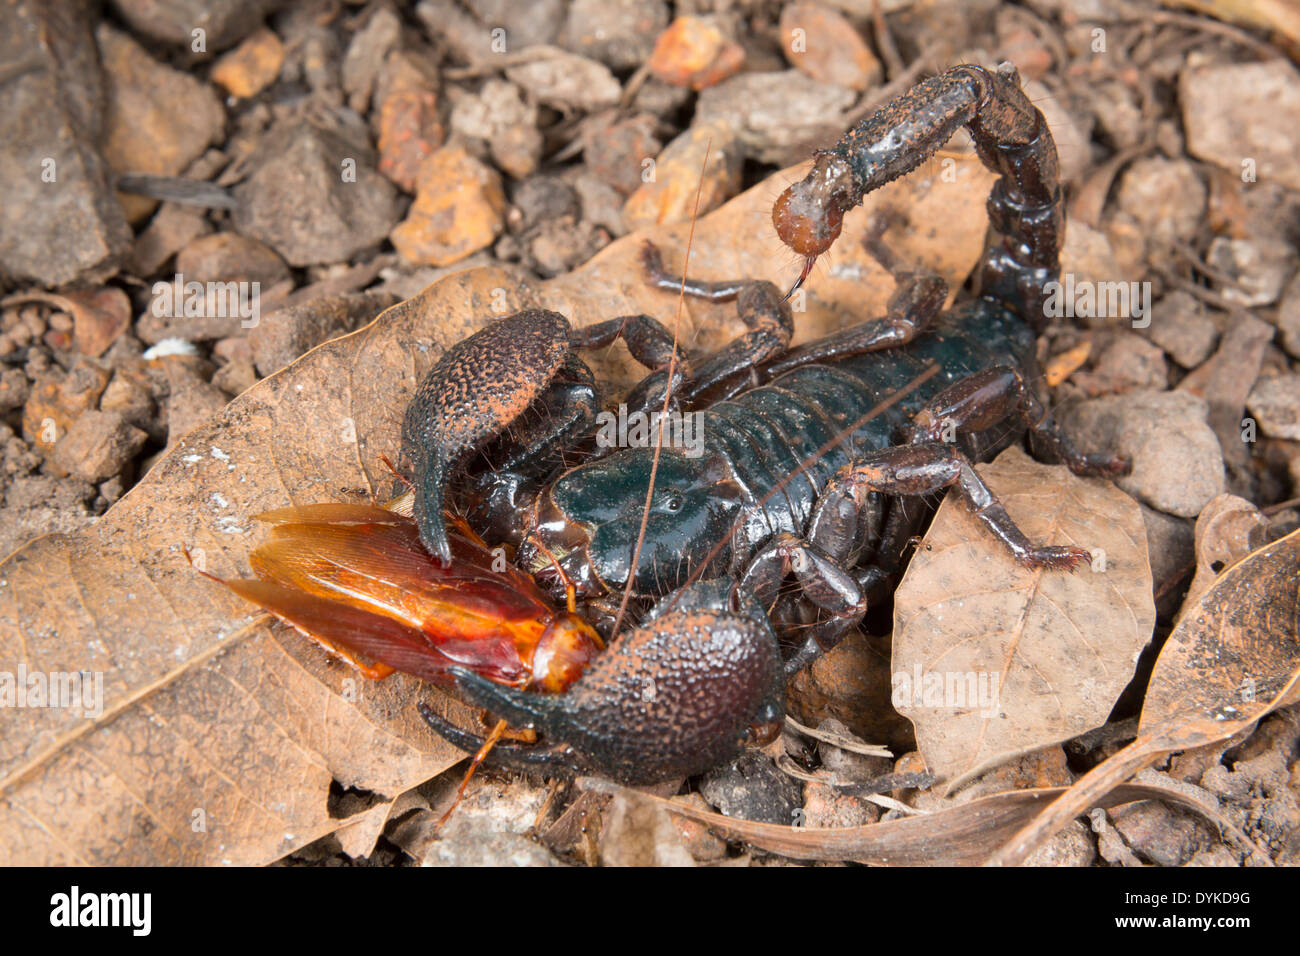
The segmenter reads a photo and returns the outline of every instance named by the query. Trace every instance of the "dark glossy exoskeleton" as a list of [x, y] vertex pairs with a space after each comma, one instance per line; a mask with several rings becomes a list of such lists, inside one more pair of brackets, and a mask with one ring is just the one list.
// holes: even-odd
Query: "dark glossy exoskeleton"
[[[611, 637], [611, 647], [566, 694], [542, 696], [504, 687], [468, 671], [454, 672], [461, 693], [496, 714], [542, 732], [547, 746], [501, 745], [494, 756], [509, 765], [591, 771], [638, 783], [695, 773], [734, 753], [746, 737], [764, 739], [782, 714], [784, 676], [806, 664], [859, 622], [877, 589], [888, 583], [914, 527], [917, 498], [954, 487], [991, 533], [1027, 566], [1068, 570], [1088, 555], [1082, 548], [1028, 542], [971, 466], [1029, 431], [1037, 444], [1085, 475], [1119, 475], [1125, 461], [1076, 453], [1052, 424], [1034, 391], [1034, 328], [1042, 321], [1043, 286], [1057, 275], [1064, 216], [1055, 149], [1041, 113], [1025, 98], [1014, 70], [960, 66], [925, 81], [852, 130], [777, 201], [773, 216], [778, 233], [810, 265], [838, 236], [841, 216], [869, 191], [917, 166], [963, 124], [971, 128], [981, 160], [1001, 175], [988, 201], [996, 233], [979, 272], [982, 296], [941, 315], [947, 290], [939, 278], [900, 269], [881, 242], [877, 251], [898, 282], [888, 313], [791, 351], [792, 317], [785, 300], [770, 282], [683, 282], [688, 295], [734, 300], [751, 331], [714, 355], [688, 363], [662, 325], [647, 316], [625, 317], [578, 330], [554, 312], [529, 311], [502, 320], [449, 350], [426, 377], [404, 420], [403, 456], [413, 475], [421, 540], [432, 555], [446, 555], [443, 493], [469, 451], [481, 450], [496, 466], [457, 486], [488, 537], [517, 544], [519, 564], [557, 595], [574, 591], [593, 620], [607, 626], [626, 589], [656, 604], [633, 630]], [[667, 447], [634, 449], [597, 454], [590, 448], [596, 384], [574, 350], [608, 343], [619, 335], [653, 373], [625, 399], [630, 411], [691, 410], [702, 414], [702, 455]], [[425, 710], [433, 729], [469, 750], [482, 740]], [[796, 645], [781, 656], [772, 621], [804, 621]], [[668, 291], [683, 288], [647, 249], [648, 279]], [[559, 468], [565, 448], [592, 455], [577, 467]]]

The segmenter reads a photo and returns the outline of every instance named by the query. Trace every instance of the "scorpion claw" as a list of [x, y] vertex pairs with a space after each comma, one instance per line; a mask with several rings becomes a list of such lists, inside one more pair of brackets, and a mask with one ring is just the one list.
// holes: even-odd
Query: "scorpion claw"
[[[563, 745], [548, 747], [502, 743], [496, 743], [484, 763], [524, 771], [542, 771], [559, 774], [580, 772], [580, 768], [575, 765], [571, 748]], [[426, 703], [420, 702], [416, 707], [421, 716], [432, 729], [454, 746], [469, 753], [477, 753], [487, 741], [485, 737], [459, 727], [442, 716]]]
[[570, 324], [562, 315], [544, 310], [529, 310], [501, 319], [448, 349], [425, 376], [405, 414], [402, 430], [402, 458], [416, 475], [415, 515], [423, 545], [446, 566], [451, 563], [443, 516], [445, 486], [452, 470], [463, 456], [500, 433], [541, 395], [569, 353]]

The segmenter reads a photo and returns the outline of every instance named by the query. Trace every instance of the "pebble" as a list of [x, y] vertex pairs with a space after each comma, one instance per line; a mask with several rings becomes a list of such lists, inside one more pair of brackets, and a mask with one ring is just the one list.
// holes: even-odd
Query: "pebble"
[[1159, 347], [1136, 333], [1124, 330], [1117, 333], [1112, 341], [1098, 356], [1093, 374], [1107, 390], [1123, 392], [1136, 388], [1163, 390], [1168, 387], [1168, 373], [1163, 352]]
[[[698, 862], [714, 862], [724, 859], [728, 853], [726, 841], [714, 834], [706, 825], [673, 813], [672, 818], [684, 845], [689, 854]], [[671, 797], [672, 802], [684, 805], [699, 810], [708, 811], [712, 809], [699, 793], [692, 792]]]
[[489, 78], [478, 94], [462, 94], [454, 101], [449, 124], [455, 134], [487, 143], [493, 160], [502, 170], [515, 179], [526, 179], [538, 168], [544, 143], [538, 127], [538, 106], [524, 98], [516, 85], [505, 80]]
[[[731, 128], [722, 122], [696, 123], [670, 142], [641, 174], [641, 182], [622, 207], [622, 223], [628, 231], [652, 225], [687, 221], [692, 217], [698, 190], [700, 216], [718, 207], [738, 193], [742, 184], [743, 150]], [[708, 166], [703, 165], [708, 152]]]
[[30, 394], [30, 383], [27, 377], [20, 368], [9, 367], [0, 372], [0, 414], [6, 413], [22, 407], [26, 402]]
[[680, 16], [659, 35], [646, 66], [653, 76], [670, 85], [702, 90], [735, 75], [745, 63], [745, 50], [733, 39], [720, 18], [702, 16]]
[[275, 127], [268, 131], [251, 162], [253, 173], [234, 189], [239, 204], [232, 217], [236, 230], [270, 245], [291, 267], [342, 262], [381, 243], [398, 220], [397, 193], [392, 184], [375, 170], [369, 147], [337, 132], [324, 130], [306, 122]]
[[444, 133], [438, 110], [438, 79], [436, 74], [414, 55], [401, 51], [390, 54], [380, 81], [381, 97], [377, 120], [377, 142], [379, 154], [379, 170], [407, 193], [415, 193], [419, 167], [444, 141]]
[[507, 68], [506, 77], [525, 91], [536, 101], [562, 111], [576, 110], [589, 113], [615, 106], [621, 97], [621, 87], [617, 79], [603, 63], [560, 50], [555, 56], [540, 57], [530, 62]]
[[691, 867], [696, 864], [671, 814], [660, 804], [618, 792], [603, 817], [599, 841], [601, 865], [623, 867]]
[[1117, 808], [1110, 813], [1113, 825], [1134, 852], [1142, 858], [1160, 866], [1181, 866], [1192, 858], [1197, 852], [1218, 842], [1216, 837], [1198, 817], [1183, 809], [1171, 807], [1160, 801], [1143, 801]]
[[879, 83], [884, 72], [879, 61], [851, 23], [841, 13], [822, 4], [800, 0], [783, 7], [779, 21], [782, 52], [789, 63], [816, 81], [864, 91]]
[[667, 26], [669, 14], [668, 5], [664, 0], [573, 0], [558, 40], [560, 45], [572, 52], [601, 62], [615, 70], [634, 70], [647, 60], [653, 50], [656, 36]]
[[347, 94], [349, 107], [359, 113], [365, 113], [377, 80], [388, 56], [400, 43], [403, 31], [402, 20], [391, 6], [381, 5], [371, 8], [371, 12], [363, 26], [354, 33], [343, 57], [340, 69], [340, 77], [343, 90]]
[[695, 120], [697, 124], [722, 124], [734, 130], [747, 154], [760, 161], [784, 165], [806, 157], [808, 143], [821, 140], [842, 124], [838, 119], [853, 103], [855, 96], [852, 90], [817, 82], [797, 70], [742, 74], [703, 91], [699, 97]]
[[1073, 819], [1037, 850], [1027, 857], [1023, 865], [1027, 867], [1087, 867], [1092, 865], [1097, 857], [1096, 846], [1087, 826]]
[[1189, 152], [1238, 176], [1248, 173], [1252, 161], [1257, 181], [1272, 180], [1293, 189], [1300, 180], [1300, 73], [1282, 57], [1259, 63], [1219, 63], [1183, 69], [1177, 93]]
[[169, 389], [166, 405], [167, 439], [168, 446], [174, 446], [181, 438], [219, 413], [229, 401], [229, 397], [219, 388], [203, 378], [194, 360], [188, 357], [176, 356], [161, 360], [168, 381]]
[[1280, 344], [1294, 358], [1300, 358], [1300, 272], [1292, 279], [1283, 295], [1276, 314], [1276, 324], [1279, 331]]
[[225, 232], [201, 237], [189, 243], [176, 257], [176, 269], [187, 281], [212, 282], [259, 282], [264, 289], [289, 276], [289, 269], [279, 255], [265, 243], [233, 233]]
[[[129, 36], [102, 22], [95, 32], [106, 81], [105, 128], [103, 138], [103, 156], [117, 172], [178, 176], [209, 147], [224, 137], [225, 112], [214, 88], [194, 77], [157, 61]], [[137, 223], [155, 209], [158, 201], [139, 196], [123, 195], [121, 199], [129, 221]]]
[[1184, 391], [1162, 392], [1137, 390], [1118, 396], [1099, 397], [1060, 409], [1056, 415], [1076, 446], [1092, 452], [1111, 452], [1132, 458], [1133, 473], [1117, 480], [1118, 486], [1158, 510], [1182, 517], [1195, 517], [1209, 500], [1224, 492], [1226, 483], [1223, 458], [1218, 440], [1206, 419], [1209, 408], [1205, 400]]
[[517, 50], [529, 45], [550, 43], [558, 34], [563, 23], [566, 5], [565, 0], [531, 0], [525, 4], [515, 0], [466, 0], [466, 4], [480, 22], [489, 27], [505, 29], [507, 50]]
[[147, 434], [129, 423], [120, 413], [91, 410], [83, 413], [72, 423], [67, 433], [55, 446], [53, 461], [55, 468], [62, 472], [91, 483], [103, 481], [120, 473], [142, 448], [147, 438]]
[[210, 76], [212, 80], [232, 95], [239, 98], [252, 98], [272, 84], [277, 78], [285, 58], [284, 46], [276, 33], [268, 28], [261, 28], [246, 38], [238, 46], [221, 56], [213, 66]]
[[404, 259], [414, 265], [448, 265], [490, 245], [502, 231], [505, 199], [499, 174], [459, 146], [447, 145], [435, 152], [421, 166], [416, 199], [406, 219], [392, 230], [391, 241]]
[[1284, 285], [1294, 272], [1296, 264], [1296, 254], [1292, 245], [1286, 241], [1266, 238], [1232, 239], [1220, 236], [1213, 240], [1206, 255], [1207, 263], [1233, 280], [1232, 284], [1220, 284], [1217, 291], [1228, 301], [1247, 307], [1268, 305], [1277, 301]]
[[1300, 442], [1300, 373], [1289, 373], [1261, 379], [1256, 383], [1247, 400], [1247, 411], [1258, 421], [1260, 430], [1266, 436]]
[[[98, 57], [81, 5], [73, 0], [47, 0], [41, 4], [0, 3], [0, 62], [11, 64], [21, 61], [30, 67], [5, 81], [5, 106], [0, 112], [0, 203], [0, 272], [8, 282], [35, 282], [49, 287], [108, 275], [130, 246], [131, 233], [109, 182], [110, 171], [99, 153], [102, 90], [99, 72], [92, 68]], [[30, 171], [56, 176], [55, 185]], [[87, 69], [70, 69], [67, 64], [84, 64]]]
[[768, 823], [793, 824], [799, 818], [795, 811], [803, 809], [800, 784], [779, 770], [772, 759], [760, 751], [746, 750], [734, 759], [707, 772], [700, 780], [699, 791], [704, 798], [724, 815]]
[[192, 49], [195, 39], [193, 32], [198, 24], [204, 32], [203, 39], [208, 52], [225, 49], [258, 28], [265, 17], [283, 5], [286, 0], [112, 0], [112, 5], [134, 30], [152, 38]]
[[1219, 337], [1217, 325], [1207, 314], [1204, 304], [1190, 293], [1175, 289], [1153, 304], [1150, 326], [1145, 331], [1148, 337], [1169, 355], [1171, 359], [1184, 368], [1189, 369], [1197, 367], [1213, 353]]
[[869, 801], [846, 792], [840, 788], [821, 783], [805, 782], [803, 798], [803, 825], [811, 829], [865, 826], [877, 822], [880, 815], [879, 807]]
[[1137, 160], [1128, 167], [1120, 181], [1117, 198], [1119, 208], [1133, 217], [1148, 235], [1158, 240], [1190, 243], [1205, 220], [1208, 192], [1193, 164], [1187, 161], [1152, 157]]
[[151, 437], [160, 440], [165, 439], [165, 427], [157, 420], [155, 403], [152, 392], [139, 378], [119, 371], [107, 385], [100, 400], [99, 406], [102, 411], [118, 413], [129, 423], [150, 433]]
[[625, 195], [629, 195], [641, 186], [647, 170], [660, 152], [662, 144], [655, 134], [658, 120], [651, 114], [636, 114], [620, 118], [615, 114], [605, 114], [591, 119], [584, 129], [582, 137], [584, 158], [591, 173]]
[[212, 231], [203, 209], [172, 202], [163, 202], [147, 226], [138, 236], [125, 265], [129, 270], [142, 277], [150, 277], [158, 273], [171, 257], [192, 240]]

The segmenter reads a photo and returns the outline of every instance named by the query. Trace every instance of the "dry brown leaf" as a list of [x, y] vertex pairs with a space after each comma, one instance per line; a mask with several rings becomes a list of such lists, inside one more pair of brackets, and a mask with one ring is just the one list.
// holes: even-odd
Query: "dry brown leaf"
[[1256, 550], [1228, 569], [1194, 604], [1186, 606], [1156, 661], [1147, 690], [1136, 739], [1083, 776], [1001, 849], [991, 862], [1000, 865], [1017, 865], [1069, 820], [1096, 804], [1107, 793], [1140, 770], [1169, 753], [1205, 745], [1233, 736], [1276, 708], [1300, 701], [1300, 530]]
[[948, 792], [993, 765], [1101, 726], [1132, 675], [1139, 654], [1152, 635], [1155, 613], [1147, 545], [1139, 505], [1108, 481], [1077, 478], [1064, 467], [1038, 464], [1015, 446], [978, 470], [1032, 542], [1086, 547], [1094, 553], [1094, 564], [1071, 573], [1027, 569], [1018, 564], [954, 494], [946, 498], [896, 593], [892, 661], [895, 708], [914, 723], [920, 753]]
[[1196, 521], [1194, 542], [1196, 561], [1196, 572], [1183, 602], [1184, 607], [1190, 608], [1211, 585], [1223, 569], [1241, 560], [1252, 551], [1266, 543], [1268, 539], [1268, 520], [1252, 502], [1231, 494], [1224, 494], [1216, 497], [1205, 505]]
[[[766, 851], [801, 860], [850, 861], [883, 866], [972, 866], [981, 864], [1011, 834], [1068, 788], [1058, 787], [1001, 792], [936, 812], [856, 827], [817, 829], [736, 819], [638, 792], [634, 798], [663, 804], [671, 812], [699, 822], [728, 839], [742, 841]], [[1174, 788], [1140, 782], [1116, 787], [1095, 805], [1108, 808], [1140, 800], [1161, 799], [1180, 804], [1209, 817], [1216, 825], [1243, 841], [1214, 809]]]
[[[379, 456], [396, 456], [402, 412], [419, 379], [447, 345], [501, 315], [535, 304], [555, 308], [579, 323], [646, 311], [672, 324], [677, 296], [648, 289], [640, 279], [639, 246], [646, 236], [660, 243], [672, 267], [681, 266], [688, 225], [635, 233], [610, 246], [578, 271], [532, 288], [501, 268], [478, 269], [448, 276], [351, 335], [324, 344], [235, 399], [218, 417], [189, 433], [106, 515], [86, 531], [37, 539], [0, 563], [0, 674], [89, 672], [103, 675], [102, 713], [64, 707], [0, 707], [0, 863], [253, 864], [269, 862], [349, 823], [331, 818], [326, 801], [331, 781], [391, 798], [441, 771], [462, 756], [430, 733], [413, 708], [419, 699], [451, 700], [401, 674], [378, 684], [366, 682], [293, 633], [273, 628], [225, 589], [199, 579], [184, 559], [185, 548], [213, 574], [247, 576], [247, 554], [261, 539], [250, 515], [288, 505], [364, 498], [389, 482]], [[958, 288], [979, 256], [986, 229], [985, 200], [992, 178], [970, 154], [959, 158], [953, 183], [938, 176], [936, 163], [872, 196], [869, 206], [846, 216], [841, 255], [809, 280], [808, 314], [796, 316], [804, 338], [883, 311], [893, 281], [858, 248], [870, 209], [883, 202], [908, 212], [915, 227], [901, 231], [896, 245], [903, 260], [933, 269]], [[787, 284], [796, 266], [775, 240], [768, 217], [771, 201], [800, 171], [790, 170], [769, 179], [698, 222], [690, 273], [702, 278], [756, 276]], [[701, 348], [719, 344], [743, 330], [732, 307], [687, 304], [681, 339]], [[598, 374], [627, 383], [635, 373], [621, 346], [592, 356]], [[452, 719], [472, 720], [463, 707]]]

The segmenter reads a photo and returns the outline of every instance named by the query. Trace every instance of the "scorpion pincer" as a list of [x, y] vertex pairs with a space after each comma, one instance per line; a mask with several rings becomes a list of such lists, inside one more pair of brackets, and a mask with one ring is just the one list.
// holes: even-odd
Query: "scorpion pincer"
[[[947, 288], [939, 277], [901, 268], [882, 241], [887, 220], [867, 241], [897, 282], [886, 313], [792, 350], [793, 319], [786, 297], [768, 281], [682, 281], [666, 273], [654, 247], [644, 249], [646, 277], [656, 287], [716, 301], [734, 300], [749, 331], [709, 357], [679, 355], [671, 334], [650, 315], [625, 316], [578, 329], [553, 311], [530, 310], [500, 320], [447, 350], [422, 381], [403, 421], [402, 460], [413, 489], [417, 538], [436, 562], [453, 562], [445, 516], [449, 492], [484, 539], [515, 546], [518, 568], [589, 621], [609, 643], [561, 693], [538, 693], [454, 663], [438, 671], [465, 697], [516, 727], [540, 732], [541, 744], [500, 743], [489, 758], [502, 765], [554, 773], [595, 773], [634, 785], [690, 776], [730, 758], [746, 743], [771, 741], [783, 720], [785, 681], [859, 624], [869, 605], [886, 596], [924, 512], [924, 497], [952, 488], [1016, 560], [1029, 567], [1070, 570], [1087, 557], [1086, 550], [1029, 541], [972, 467], [1028, 433], [1036, 446], [1084, 476], [1116, 476], [1128, 468], [1122, 458], [1079, 453], [1053, 423], [1036, 393], [1035, 333], [1044, 321], [1045, 285], [1058, 276], [1065, 217], [1056, 150], [1042, 115], [1023, 95], [1015, 69], [965, 65], [927, 79], [859, 124], [814, 161], [811, 173], [780, 196], [772, 213], [779, 237], [804, 259], [803, 276], [839, 235], [843, 215], [872, 190], [918, 166], [965, 124], [985, 165], [1000, 174], [987, 203], [995, 235], [978, 268], [979, 296], [944, 313]], [[700, 415], [700, 454], [673, 447], [598, 450], [592, 437], [600, 390], [578, 351], [608, 345], [618, 337], [651, 373], [624, 398], [630, 414], [668, 408]], [[482, 752], [486, 739], [420, 705], [432, 729], [460, 748]], [[633, 624], [614, 634], [624, 606]]]

